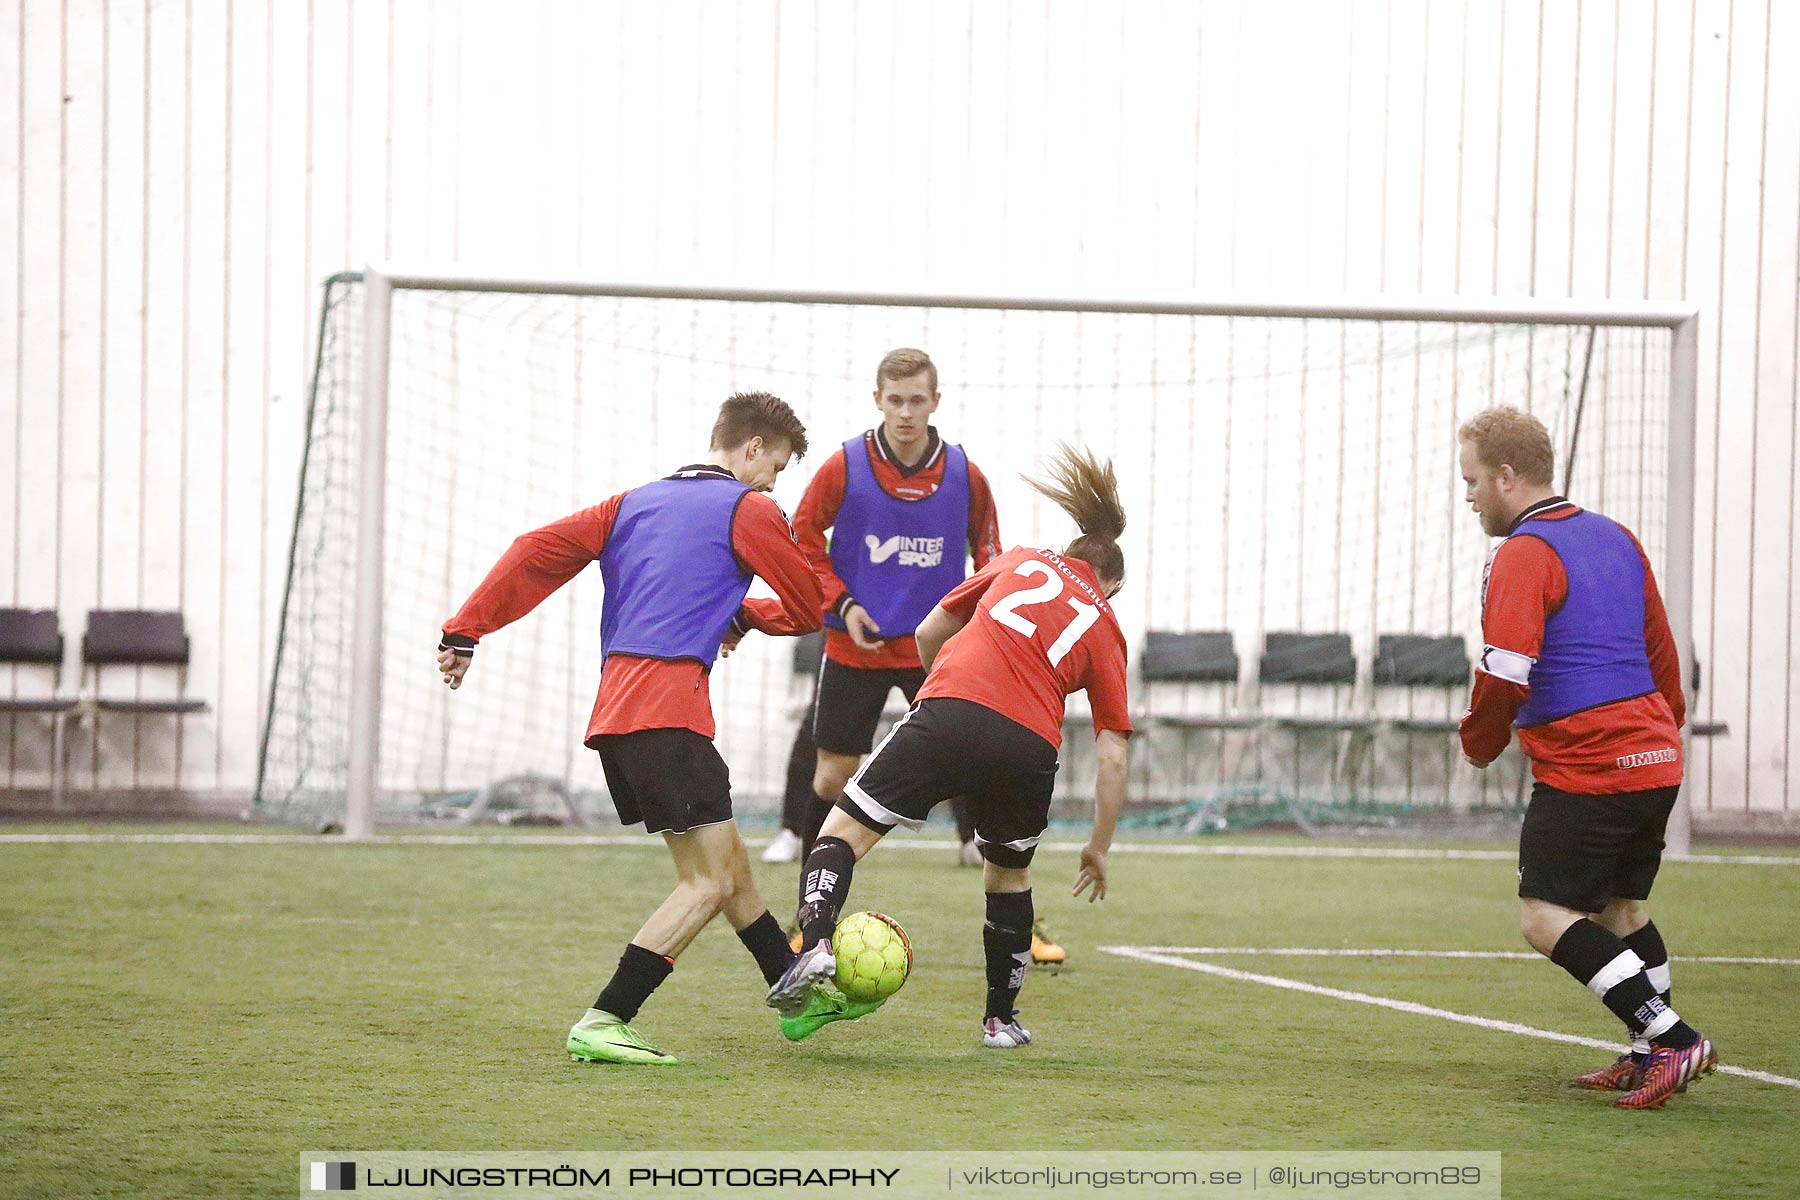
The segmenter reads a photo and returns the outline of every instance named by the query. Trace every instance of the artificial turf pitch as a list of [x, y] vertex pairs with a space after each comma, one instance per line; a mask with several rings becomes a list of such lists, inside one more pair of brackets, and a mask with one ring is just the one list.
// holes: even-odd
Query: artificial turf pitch
[[[661, 846], [429, 845], [402, 837], [376, 844], [0, 844], [0, 1196], [289, 1195], [303, 1149], [471, 1150], [788, 1149], [1501, 1150], [1509, 1196], [1793, 1196], [1800, 1193], [1800, 1089], [1716, 1074], [1657, 1112], [1615, 1112], [1606, 1096], [1567, 1088], [1566, 1078], [1609, 1061], [1607, 1052], [1105, 954], [1102, 945], [1519, 951], [1510, 861], [1113, 853], [1110, 898], [1095, 906], [1069, 898], [1075, 854], [1041, 852], [1034, 872], [1037, 906], [1071, 956], [1059, 974], [1034, 971], [1019, 1001], [1035, 1044], [1014, 1053], [982, 1050], [981, 884], [948, 850], [884, 846], [857, 869], [851, 908], [879, 908], [905, 923], [917, 954], [912, 980], [882, 1012], [793, 1046], [780, 1040], [754, 964], [722, 920], [705, 930], [640, 1016], [637, 1028], [684, 1061], [670, 1070], [573, 1064], [562, 1051], [563, 1034], [608, 978], [622, 946], [673, 881]], [[1800, 865], [1666, 864], [1650, 905], [1674, 952], [1674, 1005], [1716, 1041], [1727, 1064], [1800, 1078], [1796, 965], [1682, 963], [1682, 955], [1800, 958]], [[1570, 1034], [1616, 1039], [1616, 1023], [1587, 992], [1547, 962], [1498, 959], [1209, 956], [1199, 961]], [[796, 868], [755, 865], [776, 915], [791, 913]], [[157, 828], [7, 827], [0, 831], [158, 833]]]

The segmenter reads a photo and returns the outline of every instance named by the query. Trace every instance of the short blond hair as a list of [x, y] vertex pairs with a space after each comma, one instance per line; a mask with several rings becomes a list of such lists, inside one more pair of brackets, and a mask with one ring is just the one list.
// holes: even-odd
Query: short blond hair
[[928, 373], [930, 390], [935, 394], [938, 389], [937, 369], [927, 353], [921, 349], [903, 347], [892, 350], [885, 355], [878, 366], [877, 377], [877, 389], [881, 389], [883, 379], [902, 380], [910, 379], [922, 373]]
[[1458, 438], [1474, 447], [1479, 461], [1493, 471], [1509, 464], [1519, 476], [1528, 482], [1545, 486], [1552, 486], [1554, 471], [1554, 449], [1547, 429], [1535, 416], [1511, 406], [1498, 406], [1481, 411], [1460, 427]]

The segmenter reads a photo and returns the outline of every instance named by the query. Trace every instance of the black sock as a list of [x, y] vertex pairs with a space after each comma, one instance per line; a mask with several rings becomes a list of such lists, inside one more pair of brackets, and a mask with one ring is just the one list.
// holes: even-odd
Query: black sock
[[1028, 889], [1018, 893], [987, 893], [983, 936], [986, 964], [987, 992], [985, 1017], [1008, 1021], [1012, 1019], [1016, 999], [1025, 979], [1029, 963], [1033, 917], [1032, 892]]
[[1645, 965], [1645, 971], [1665, 1005], [1672, 1006], [1669, 956], [1664, 942], [1654, 923], [1649, 921], [1645, 926], [1621, 939], [1626, 946], [1638, 955]]
[[596, 1009], [612, 1014], [626, 1023], [632, 1020], [650, 994], [666, 979], [673, 969], [673, 960], [634, 944], [627, 944], [614, 975], [593, 1005]]
[[1633, 1039], [1646, 1038], [1659, 1045], [1686, 1027], [1660, 997], [1646, 974], [1642, 959], [1618, 937], [1590, 919], [1582, 919], [1571, 925], [1558, 940], [1550, 957], [1597, 996], [1624, 1023]]
[[1678, 1018], [1674, 1024], [1659, 1034], [1651, 1035], [1648, 1039], [1653, 1047], [1684, 1049], [1693, 1045], [1701, 1039], [1699, 1032]]
[[811, 792], [809, 788], [804, 825], [799, 830], [802, 842], [802, 862], [807, 859], [816, 845], [823, 823], [839, 797], [825, 798]]
[[812, 724], [809, 712], [808, 718], [800, 723], [788, 760], [782, 806], [782, 826], [799, 836], [807, 829], [808, 811], [814, 802], [812, 782], [816, 769], [817, 753], [813, 739]]
[[810, 947], [833, 936], [842, 906], [847, 896], [855, 863], [855, 854], [848, 843], [837, 837], [823, 837], [816, 842], [807, 856], [802, 873], [797, 919], [801, 927], [805, 946]]
[[[1674, 1000], [1669, 1000], [1669, 946], [1663, 945], [1663, 937], [1653, 921], [1647, 921], [1639, 931], [1619, 938], [1643, 961], [1643, 971], [1649, 978], [1658, 998], [1665, 1007], [1674, 1007]], [[1679, 1020], [1656, 1038], [1657, 1045], [1673, 1045], [1678, 1048], [1694, 1044], [1699, 1036], [1687, 1023]]]
[[772, 984], [784, 973], [794, 954], [778, 921], [766, 909], [754, 922], [736, 932], [741, 941], [754, 957], [767, 983]]

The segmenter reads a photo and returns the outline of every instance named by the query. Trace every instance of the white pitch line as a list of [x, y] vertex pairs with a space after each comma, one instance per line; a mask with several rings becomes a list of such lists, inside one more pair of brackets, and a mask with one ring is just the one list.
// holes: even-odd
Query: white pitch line
[[[1410, 1014], [1433, 1017], [1476, 1027], [1547, 1040], [1617, 1052], [1624, 1048], [1618, 1043], [1542, 1029], [1526, 1025], [1454, 1012], [1417, 1003], [1313, 984], [1277, 976], [1244, 971], [1130, 946], [1100, 946], [1099, 951], [1158, 965], [1170, 966], [1283, 989], [1379, 1007]], [[1722, 1064], [1718, 1069], [1723, 1073], [1800, 1090], [1800, 1079]]]
[[[365, 841], [350, 842], [336, 835], [261, 833], [204, 834], [44, 833], [0, 833], [0, 844], [217, 844], [429, 846], [586, 846], [661, 847], [661, 840], [641, 834], [454, 834], [378, 835]], [[1380, 859], [1427, 861], [1516, 861], [1516, 851], [1497, 850], [1229, 844], [1220, 845], [1174, 842], [1126, 842], [1114, 844], [1112, 851], [1128, 854], [1219, 857]], [[1800, 856], [1694, 854], [1664, 856], [1664, 862], [1730, 866], [1800, 866]], [[902, 849], [921, 851], [957, 850], [960, 844], [950, 839], [896, 838], [892, 844]], [[1075, 854], [1085, 848], [1085, 842], [1041, 842], [1039, 850]], [[765, 846], [770, 838], [758, 836], [744, 839], [749, 847]]]
[[[1151, 953], [1191, 955], [1242, 955], [1257, 956], [1374, 958], [1397, 957], [1448, 959], [1513, 960], [1537, 960], [1542, 957], [1534, 952], [1516, 951], [1403, 949], [1395, 948], [1290, 948], [1207, 946], [1194, 947], [1172, 946], [1144, 946], [1133, 949]], [[1735, 956], [1670, 956], [1673, 962], [1686, 963], [1751, 965], [1800, 966], [1800, 959], [1790, 958]]]

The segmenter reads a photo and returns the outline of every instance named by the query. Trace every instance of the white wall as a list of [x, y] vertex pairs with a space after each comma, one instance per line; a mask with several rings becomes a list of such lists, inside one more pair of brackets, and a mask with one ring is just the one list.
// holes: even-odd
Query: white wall
[[[111, 728], [100, 748], [79, 742], [71, 786], [248, 787], [279, 605], [319, 280], [378, 258], [464, 269], [706, 281], [822, 280], [891, 289], [1441, 293], [1690, 299], [1703, 307], [1695, 630], [1707, 676], [1698, 714], [1731, 724], [1731, 736], [1696, 748], [1690, 772], [1697, 809], [1800, 811], [1789, 748], [1800, 734], [1796, 490], [1796, 247], [1800, 221], [1800, 7], [1763, 0], [1266, 3], [687, 2], [539, 4], [29, 0], [0, 25], [0, 64], [15, 65], [0, 103], [0, 277], [0, 435], [0, 603], [58, 608], [73, 641], [90, 606], [181, 606], [196, 634], [190, 691], [215, 702], [212, 717]], [[16, 723], [0, 763], [0, 785], [43, 785], [35, 728]]]

